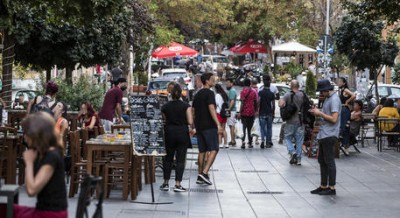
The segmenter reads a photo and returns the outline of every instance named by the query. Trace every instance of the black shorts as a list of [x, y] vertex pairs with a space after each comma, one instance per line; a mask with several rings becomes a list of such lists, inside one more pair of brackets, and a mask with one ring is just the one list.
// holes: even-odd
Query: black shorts
[[198, 132], [197, 134], [198, 146], [199, 152], [202, 153], [209, 151], [217, 151], [219, 150], [218, 131], [217, 129], [206, 129], [208, 130], [203, 130]]

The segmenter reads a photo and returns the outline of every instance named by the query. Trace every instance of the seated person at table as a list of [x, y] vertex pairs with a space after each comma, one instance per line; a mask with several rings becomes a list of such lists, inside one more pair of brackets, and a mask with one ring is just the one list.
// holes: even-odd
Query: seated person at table
[[356, 100], [353, 104], [353, 111], [351, 112], [350, 123], [350, 145], [353, 145], [357, 143], [357, 141], [356, 137], [359, 135], [360, 127], [362, 123], [362, 118], [363, 102], [359, 100]]
[[13, 108], [13, 109], [17, 109], [22, 110], [27, 109], [29, 103], [27, 100], [26, 102], [23, 94], [21, 94], [18, 96], [18, 100], [14, 103]]
[[56, 133], [59, 134], [62, 139], [64, 135], [69, 127], [68, 120], [66, 119], [67, 115], [67, 107], [64, 103], [60, 102], [59, 101], [53, 110], [54, 114], [54, 118], [56, 122], [55, 127]]
[[372, 112], [372, 114], [377, 115], [379, 115], [380, 110], [382, 109], [387, 99], [386, 97], [382, 97], [380, 100], [379, 104], [378, 104]]
[[48, 114], [43, 112], [39, 112], [28, 116], [21, 123], [24, 132], [24, 136], [29, 148], [24, 152], [23, 156], [25, 163], [25, 178], [26, 192], [30, 197], [37, 196], [36, 208], [26, 207], [27, 206], [14, 205], [14, 218], [67, 218], [67, 202], [65, 178], [63, 155], [64, 149], [57, 138], [58, 137], [55, 133], [55, 124], [54, 119]]
[[[382, 109], [380, 110], [379, 115], [380, 117], [395, 118], [399, 119], [400, 117], [397, 108], [394, 107], [394, 103], [393, 99], [387, 99]], [[391, 124], [387, 124], [383, 125], [380, 125], [381, 130], [391, 132], [399, 132], [400, 130], [400, 126], [398, 123], [397, 125]], [[398, 139], [398, 136], [388, 136], [388, 139], [389, 145], [392, 145], [396, 143]]]
[[88, 129], [89, 137], [89, 138], [93, 138], [94, 136], [94, 128], [96, 127], [100, 127], [100, 121], [97, 114], [92, 105], [88, 102], [85, 102], [81, 104], [81, 106], [80, 111], [78, 116], [78, 120], [80, 124], [82, 129]]

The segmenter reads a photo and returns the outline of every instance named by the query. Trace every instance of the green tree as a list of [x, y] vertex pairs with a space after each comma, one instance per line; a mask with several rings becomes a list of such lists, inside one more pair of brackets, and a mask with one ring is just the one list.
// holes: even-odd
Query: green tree
[[394, 41], [391, 40], [387, 41], [382, 40], [381, 32], [384, 26], [382, 22], [376, 21], [378, 22], [366, 21], [349, 16], [344, 19], [342, 24], [335, 33], [335, 38], [338, 52], [342, 54], [346, 55], [352, 66], [354, 66], [362, 70], [366, 68], [370, 69], [370, 79], [373, 79], [376, 87], [375, 93], [378, 99], [377, 83], [378, 69], [383, 65], [390, 66], [394, 66], [394, 60], [399, 50]]
[[370, 0], [356, 1], [344, 0], [346, 7], [350, 9], [352, 14], [359, 17], [364, 20], [368, 20], [373, 21], [379, 19], [384, 19], [390, 22], [390, 23], [398, 21], [400, 14], [400, 1], [396, 0]]
[[392, 82], [395, 83], [400, 83], [400, 64], [396, 64], [393, 68], [392, 73]]
[[313, 98], [317, 97], [316, 96], [316, 92], [317, 84], [316, 78], [312, 72], [311, 71], [307, 71], [306, 78], [306, 84], [305, 91], [307, 95]]

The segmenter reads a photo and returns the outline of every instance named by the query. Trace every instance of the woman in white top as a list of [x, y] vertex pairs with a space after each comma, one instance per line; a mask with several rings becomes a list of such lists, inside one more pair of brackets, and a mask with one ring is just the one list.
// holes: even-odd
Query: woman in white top
[[[221, 113], [222, 106], [223, 104], [228, 102], [228, 96], [220, 84], [216, 84], [215, 86], [216, 96], [215, 94], [216, 106], [216, 110], [218, 119], [224, 131], [222, 131], [224, 132], [219, 134], [219, 140], [220, 148], [224, 148], [223, 147], [227, 148], [229, 147], [227, 143], [227, 134], [225, 129], [226, 125], [227, 119], [226, 117], [221, 117], [220, 113]], [[223, 142], [222, 144], [222, 140], [223, 138]]]

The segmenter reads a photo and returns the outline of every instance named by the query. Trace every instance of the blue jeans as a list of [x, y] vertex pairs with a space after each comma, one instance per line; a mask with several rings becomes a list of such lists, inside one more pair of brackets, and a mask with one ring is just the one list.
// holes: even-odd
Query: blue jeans
[[[301, 160], [302, 148], [302, 147], [304, 140], [304, 126], [300, 124], [289, 124], [287, 122], [284, 130], [285, 132], [285, 139], [287, 146], [287, 147], [289, 154], [291, 154], [296, 153], [298, 161], [299, 160]], [[295, 150], [294, 145], [292, 141], [293, 137], [295, 139], [296, 151]]]
[[349, 121], [351, 116], [351, 112], [349, 108], [345, 106], [342, 106], [342, 108], [340, 116], [340, 137], [342, 145], [346, 147], [349, 146], [350, 140], [350, 128], [347, 122]]
[[265, 141], [264, 140], [266, 137], [266, 142], [272, 142], [272, 127], [273, 119], [272, 115], [264, 115], [259, 117], [259, 121], [261, 136], [261, 141]]

